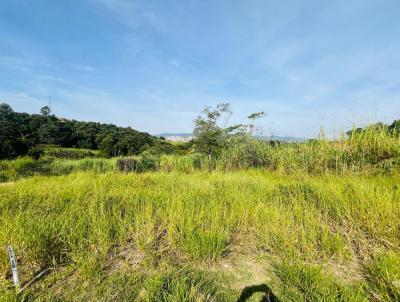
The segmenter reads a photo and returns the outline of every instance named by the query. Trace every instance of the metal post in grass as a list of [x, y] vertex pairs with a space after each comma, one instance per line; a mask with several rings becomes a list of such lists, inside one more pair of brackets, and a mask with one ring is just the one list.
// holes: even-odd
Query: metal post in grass
[[11, 269], [12, 271], [14, 284], [16, 288], [19, 288], [19, 280], [17, 268], [17, 263], [12, 245], [9, 245], [8, 248], [8, 252], [10, 260]]

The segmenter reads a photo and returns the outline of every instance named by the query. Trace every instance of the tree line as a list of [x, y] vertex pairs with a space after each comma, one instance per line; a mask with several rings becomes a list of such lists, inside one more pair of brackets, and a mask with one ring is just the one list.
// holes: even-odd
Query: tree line
[[105, 156], [135, 155], [152, 146], [162, 143], [159, 139], [147, 133], [137, 131], [129, 127], [118, 127], [112, 124], [104, 124], [93, 122], [84, 122], [56, 117], [57, 116], [51, 114], [50, 108], [46, 106], [41, 109], [41, 114], [31, 114], [14, 112], [10, 105], [1, 102], [0, 107], [0, 159], [10, 159], [27, 154], [39, 145], [43, 144], [56, 145], [64, 147], [82, 148], [96, 150], [101, 150]]
[[[115, 156], [136, 155], [148, 150], [152, 153], [158, 154], [165, 153], [174, 153], [181, 154], [191, 150], [208, 155], [209, 158], [218, 156], [221, 151], [239, 143], [248, 142], [256, 133], [255, 121], [265, 116], [264, 112], [251, 113], [248, 117], [248, 124], [228, 125], [233, 113], [229, 103], [220, 103], [214, 108], [206, 107], [198, 117], [194, 120], [193, 141], [184, 145], [171, 144], [161, 139], [144, 132], [140, 132], [129, 127], [125, 128], [116, 126], [112, 124], [105, 124], [64, 119], [51, 114], [49, 106], [42, 107], [39, 114], [16, 113], [8, 104], [0, 103], [0, 159], [10, 159], [30, 153], [33, 157], [37, 157], [37, 145], [55, 145], [63, 147], [80, 148], [95, 150], [101, 150], [104, 156]], [[400, 119], [388, 125], [379, 123], [363, 128], [356, 128], [346, 132], [348, 136], [365, 132], [385, 131], [397, 136], [400, 132]]]

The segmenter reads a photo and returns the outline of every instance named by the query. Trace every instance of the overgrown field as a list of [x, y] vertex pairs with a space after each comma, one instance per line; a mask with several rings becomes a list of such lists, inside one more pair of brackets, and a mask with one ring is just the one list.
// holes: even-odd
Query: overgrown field
[[[48, 148], [45, 153], [0, 162], [0, 244], [3, 248], [0, 254], [0, 300], [12, 301], [245, 301], [253, 292], [257, 292], [249, 301], [259, 301], [262, 295], [267, 295], [271, 301], [400, 301], [400, 139], [397, 133], [372, 129], [330, 141], [324, 139], [292, 144], [270, 143], [259, 141], [247, 136], [230, 136], [227, 146], [212, 154], [200, 154], [189, 148], [174, 154], [161, 154], [149, 149], [132, 158], [102, 158], [100, 153], [82, 149]], [[6, 247], [13, 244], [18, 260], [22, 290], [14, 291]], [[45, 271], [39, 279], [34, 277]]]
[[[379, 175], [363, 175], [319, 173], [276, 173], [263, 168], [223, 172], [196, 171], [168, 172], [127, 173], [86, 171], [57, 176], [37, 176], [0, 185], [0, 245], [2, 249], [0, 256], [1, 299], [7, 301], [19, 300], [38, 301], [236, 301], [246, 287], [263, 284], [258, 289], [267, 290], [268, 286], [280, 301], [400, 301], [400, 178], [397, 174]], [[37, 272], [50, 268], [48, 274], [25, 289], [17, 296], [13, 289], [6, 246], [11, 243], [14, 247], [18, 260], [21, 282], [29, 282]]]
[[322, 175], [327, 173], [339, 175], [343, 174], [374, 175], [400, 175], [400, 136], [386, 131], [374, 131], [370, 130], [353, 135], [349, 138], [344, 137], [331, 141], [322, 138], [317, 140], [300, 143], [283, 144], [279, 143], [275, 144], [261, 141], [245, 136], [234, 137], [230, 140], [228, 145], [214, 156], [197, 153], [193, 150], [186, 150], [185, 153], [168, 154], [158, 153], [153, 150], [146, 150], [138, 156], [126, 158], [101, 158], [99, 153], [83, 149], [51, 148], [46, 149], [45, 155], [39, 159], [35, 159], [28, 157], [21, 157], [15, 160], [6, 160], [0, 161], [0, 182], [7, 182], [38, 175], [55, 176], [64, 175], [80, 171], [93, 171], [99, 173], [109, 172], [118, 170], [117, 160], [135, 161], [133, 168], [126, 172], [137, 172], [156, 171], [171, 172], [222, 171], [226, 172], [246, 169], [259, 168], [277, 172], [281, 174], [316, 175]]

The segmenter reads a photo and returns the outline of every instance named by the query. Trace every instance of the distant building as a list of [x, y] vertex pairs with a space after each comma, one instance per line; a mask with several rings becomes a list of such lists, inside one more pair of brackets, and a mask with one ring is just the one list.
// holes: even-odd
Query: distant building
[[165, 138], [167, 141], [180, 142], [190, 142], [194, 137], [191, 135], [187, 135], [189, 136], [165, 136]]

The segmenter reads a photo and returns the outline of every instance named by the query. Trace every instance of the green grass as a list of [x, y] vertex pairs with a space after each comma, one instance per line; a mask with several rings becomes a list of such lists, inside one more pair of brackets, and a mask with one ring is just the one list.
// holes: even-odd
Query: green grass
[[[142, 173], [148, 171], [178, 172], [191, 173], [197, 171], [234, 171], [246, 169], [259, 168], [277, 172], [281, 174], [316, 175], [330, 174], [353, 175], [400, 175], [400, 136], [384, 130], [378, 132], [369, 130], [353, 135], [349, 138], [341, 137], [328, 141], [323, 136], [318, 140], [300, 143], [280, 144], [272, 144], [244, 136], [235, 139], [215, 157], [211, 158], [201, 154], [193, 153], [182, 155], [176, 155], [154, 154], [149, 151], [144, 151], [140, 156], [132, 157], [137, 161], [136, 172]], [[0, 182], [14, 181], [23, 178], [39, 175], [45, 175], [50, 176], [67, 174], [79, 171], [93, 171], [101, 173], [117, 170], [116, 163], [118, 158], [95, 158], [86, 156], [100, 156], [99, 152], [82, 149], [75, 149], [45, 147], [46, 155], [40, 161], [25, 157], [10, 161], [6, 160], [0, 161]]]
[[366, 292], [361, 281], [357, 284], [347, 283], [332, 275], [325, 273], [322, 267], [318, 266], [301, 264], [294, 262], [286, 262], [280, 263], [278, 262], [273, 265], [275, 274], [280, 282], [281, 288], [281, 297], [297, 301], [365, 301], [370, 298]]
[[308, 142], [299, 143], [281, 144], [274, 145], [252, 139], [240, 140], [228, 148], [224, 149], [217, 163], [217, 169], [228, 171], [246, 168], [260, 167], [288, 174], [298, 173], [303, 174], [322, 174], [326, 173], [345, 174], [353, 173], [362, 174], [391, 174], [400, 172], [400, 137], [383, 130], [379, 132], [369, 130], [346, 138], [342, 136], [333, 140], [326, 140], [322, 135], [320, 139]]
[[0, 161], [0, 182], [8, 182], [40, 175], [52, 176], [69, 174], [74, 172], [83, 171], [92, 171], [98, 173], [102, 173], [116, 170], [116, 158], [107, 159], [105, 158], [87, 158], [71, 160], [65, 159], [52, 159], [46, 158], [37, 160], [27, 157], [22, 157], [15, 160], [6, 160]]
[[[236, 301], [244, 288], [266, 283], [282, 301], [400, 301], [400, 138], [388, 132], [368, 130], [351, 136], [328, 141], [323, 138], [312, 142], [289, 144], [271, 144], [247, 138], [235, 141], [216, 157], [210, 158], [196, 153], [183, 155], [158, 155], [148, 151], [131, 159], [136, 173], [116, 172], [118, 158], [86, 158], [99, 155], [90, 151], [47, 148], [47, 154], [40, 160], [25, 158], [0, 162], [0, 243], [3, 249], [0, 255], [0, 301]], [[6, 247], [13, 244], [18, 260], [21, 281], [25, 283], [33, 278], [38, 271], [51, 268], [49, 274], [19, 293], [13, 290]]]
[[[6, 246], [12, 242], [17, 253], [21, 282], [30, 280], [35, 272], [51, 267], [51, 273], [22, 292], [17, 299], [45, 301], [235, 301], [244, 287], [262, 283], [267, 283], [282, 301], [366, 301], [377, 299], [397, 301], [399, 294], [400, 200], [400, 177], [396, 175], [333, 175], [285, 174], [256, 169], [228, 172], [210, 172], [193, 169], [182, 158], [181, 168], [143, 174], [110, 172], [114, 164], [99, 163], [96, 167], [79, 161], [80, 169], [71, 169], [71, 174], [51, 177], [35, 176], [9, 184], [0, 184], [0, 244], [3, 248], [0, 258], [0, 297], [4, 300], [13, 300], [15, 296], [8, 273], [9, 265]], [[254, 266], [261, 267], [261, 273], [256, 276]], [[67, 165], [78, 165], [76, 161], [62, 163]], [[165, 167], [173, 158], [159, 164]], [[248, 270], [246, 279], [240, 272]]]
[[380, 292], [382, 296], [385, 300], [400, 301], [400, 257], [399, 253], [395, 253], [384, 253], [376, 255], [365, 267], [365, 272], [367, 276], [367, 280], [371, 289]]
[[101, 154], [102, 155], [100, 150], [94, 150], [79, 148], [66, 148], [57, 146], [49, 145], [43, 145], [38, 147], [44, 149], [44, 156], [48, 158], [52, 158], [75, 159], [90, 158], [97, 157], [101, 157]]

